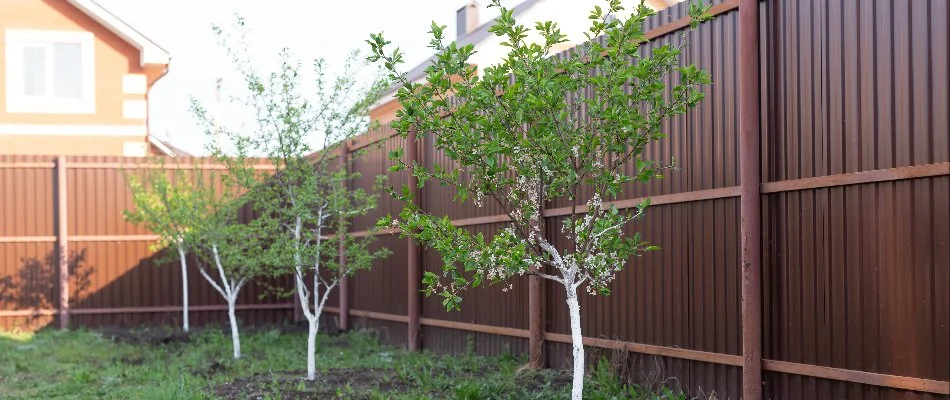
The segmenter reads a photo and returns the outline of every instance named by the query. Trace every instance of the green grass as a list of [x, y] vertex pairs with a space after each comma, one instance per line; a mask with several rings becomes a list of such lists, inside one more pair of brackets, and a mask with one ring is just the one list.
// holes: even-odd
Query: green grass
[[[305, 334], [272, 329], [245, 334], [241, 339], [245, 357], [238, 361], [230, 358], [230, 337], [218, 331], [195, 332], [186, 340], [161, 344], [155, 339], [132, 344], [113, 340], [101, 333], [83, 330], [66, 332], [50, 330], [34, 334], [0, 333], [0, 399], [111, 399], [312, 398], [392, 399], [444, 398], [465, 399], [553, 399], [569, 397], [569, 375], [556, 371], [521, 371], [524, 360], [513, 357], [443, 356], [415, 353], [380, 345], [372, 334], [360, 331], [337, 337], [319, 336], [317, 364], [322, 377], [315, 383], [302, 380], [305, 358]], [[685, 397], [670, 392], [655, 394], [624, 386], [602, 366], [589, 376], [585, 398], [594, 399], [640, 398], [645, 399], [680, 399]], [[138, 333], [150, 339], [161, 336], [152, 331]]]

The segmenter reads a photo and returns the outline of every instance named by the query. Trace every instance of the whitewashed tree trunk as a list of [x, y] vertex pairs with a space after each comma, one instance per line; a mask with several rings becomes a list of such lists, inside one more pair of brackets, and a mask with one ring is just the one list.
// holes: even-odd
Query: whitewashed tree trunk
[[227, 299], [228, 303], [228, 311], [231, 328], [231, 332], [233, 348], [233, 356], [235, 360], [241, 358], [241, 349], [238, 325], [236, 317], [236, 306], [237, 296], [235, 292]]
[[565, 284], [566, 294], [566, 301], [569, 311], [572, 344], [573, 366], [572, 400], [581, 400], [583, 395], [585, 366], [583, 339], [581, 328], [581, 318], [576, 286], [572, 284]]
[[303, 278], [303, 272], [301, 268], [296, 267], [295, 285], [303, 314], [308, 322], [307, 353], [307, 374], [306, 379], [312, 381], [316, 379], [315, 357], [317, 332], [319, 328], [319, 308], [311, 310], [309, 302], [311, 294]]
[[182, 328], [184, 332], [188, 333], [190, 329], [189, 324], [189, 290], [186, 255], [185, 249], [179, 245], [178, 250], [180, 258], [180, 262], [182, 278], [182, 302], [183, 306], [182, 315]]
[[[306, 270], [313, 274], [312, 288], [308, 287], [304, 277], [304, 263], [299, 250], [294, 254], [295, 270], [295, 287], [302, 311], [308, 322], [307, 363], [307, 380], [316, 380], [316, 370], [315, 366], [316, 356], [316, 342], [320, 318], [329, 295], [339, 280], [321, 283], [320, 274], [320, 246], [322, 238], [322, 229], [325, 219], [330, 216], [323, 214], [324, 205], [318, 212], [316, 233], [317, 247], [317, 253], [314, 258], [315, 262]], [[301, 217], [297, 217], [294, 232], [294, 237], [299, 243], [301, 239], [302, 225]], [[320, 293], [320, 286], [325, 287], [321, 297]]]
[[236, 303], [240, 292], [244, 285], [248, 281], [249, 277], [236, 277], [229, 279], [222, 265], [216, 244], [212, 246], [213, 258], [219, 274], [220, 284], [213, 278], [208, 273], [203, 266], [199, 263], [199, 272], [204, 279], [226, 300], [228, 307], [228, 313], [232, 339], [233, 351], [233, 357], [238, 360], [241, 356], [241, 352], [239, 330], [238, 322], [236, 316]]
[[315, 380], [316, 378], [315, 358], [317, 333], [319, 328], [319, 318], [317, 315], [313, 315], [309, 320], [309, 324], [307, 348], [307, 380]]

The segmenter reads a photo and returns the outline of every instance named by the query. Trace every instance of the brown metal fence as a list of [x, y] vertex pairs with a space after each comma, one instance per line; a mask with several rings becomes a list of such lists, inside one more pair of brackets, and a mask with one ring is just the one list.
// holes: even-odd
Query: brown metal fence
[[[950, 7], [944, 0], [740, 1], [713, 1], [717, 19], [698, 28], [686, 58], [711, 72], [714, 81], [700, 107], [665, 124], [670, 137], [648, 149], [649, 156], [678, 159], [679, 169], [661, 180], [629, 187], [618, 206], [630, 206], [649, 195], [653, 204], [643, 221], [630, 228], [664, 249], [633, 261], [614, 283], [612, 297], [582, 297], [582, 323], [591, 362], [602, 356], [622, 361], [628, 375], [639, 383], [678, 386], [695, 394], [717, 392], [718, 398], [827, 399], [950, 399], [950, 104], [948, 100]], [[534, 289], [525, 278], [505, 293], [498, 287], [480, 287], [467, 295], [460, 312], [445, 312], [437, 298], [422, 298], [417, 291], [421, 271], [438, 269], [442, 260], [432, 251], [415, 250], [394, 232], [383, 232], [377, 243], [392, 250], [393, 256], [347, 281], [344, 302], [334, 299], [328, 311], [348, 316], [344, 328], [365, 326], [379, 329], [390, 343], [443, 352], [526, 353], [539, 349], [550, 367], [563, 367], [570, 362], [569, 332], [562, 290], [546, 282]], [[83, 324], [168, 322], [175, 317], [176, 274], [151, 266], [143, 232], [124, 224], [118, 215], [130, 204], [115, 166], [66, 159], [69, 250], [83, 250], [95, 267], [92, 301], [82, 305], [71, 302], [70, 312]], [[41, 260], [56, 249], [57, 167], [52, 158], [7, 158], [0, 161], [0, 230], [0, 279], [18, 279], [32, 298], [0, 316], [56, 313], [58, 268], [21, 268], [24, 258]], [[452, 218], [457, 225], [490, 235], [505, 223], [499, 208], [454, 203], [449, 189], [428, 184], [417, 197], [425, 210]], [[408, 181], [406, 173], [389, 173], [388, 151], [408, 144], [387, 127], [353, 140], [346, 149], [368, 152], [352, 165], [363, 177], [353, 185], [371, 190], [375, 175], [386, 174], [394, 185]], [[685, 3], [659, 13], [648, 22], [649, 47], [669, 43], [686, 22]], [[254, 301], [255, 289], [250, 287], [246, 304], [248, 319], [264, 322], [290, 316], [290, 304]], [[383, 195], [377, 210], [355, 222], [356, 230], [367, 230], [382, 216], [397, 213], [401, 205]], [[415, 145], [417, 161], [428, 165], [447, 162], [426, 139]], [[551, 227], [566, 214], [567, 201], [558, 201], [543, 212]], [[209, 290], [195, 304], [222, 307]], [[529, 322], [534, 317], [543, 321], [534, 329]], [[541, 307], [528, 307], [537, 298]]]
[[[592, 357], [625, 358], [629, 376], [643, 384], [675, 384], [696, 394], [716, 392], [719, 398], [762, 398], [950, 399], [950, 134], [948, 93], [948, 5], [942, 1], [769, 1], [752, 3], [740, 12], [740, 1], [716, 1], [717, 19], [700, 27], [685, 58], [712, 72], [713, 83], [699, 107], [665, 125], [670, 137], [647, 151], [659, 159], [677, 158], [680, 168], [662, 180], [627, 188], [630, 200], [650, 196], [653, 204], [645, 220], [629, 228], [665, 249], [632, 262], [613, 284], [613, 296], [582, 298], [582, 326]], [[478, 288], [467, 295], [460, 312], [446, 312], [436, 298], [422, 298], [406, 289], [419, 276], [405, 276], [407, 271], [438, 270], [442, 259], [431, 251], [423, 251], [416, 269], [409, 265], [408, 243], [392, 234], [381, 239], [395, 254], [355, 280], [353, 286], [370, 285], [374, 290], [350, 290], [349, 311], [358, 323], [385, 328], [394, 344], [410, 345], [414, 324], [420, 327], [418, 347], [444, 352], [529, 353], [530, 287], [526, 278], [504, 293], [497, 287]], [[569, 330], [563, 290], [547, 282], [540, 287], [543, 351], [549, 366], [562, 368], [570, 362]], [[450, 189], [427, 184], [418, 197], [424, 210], [451, 217], [457, 225], [490, 235], [506, 221], [499, 208], [453, 203]], [[351, 150], [377, 143], [354, 167], [367, 178], [387, 171], [386, 152], [406, 144], [386, 127], [350, 145]], [[649, 21], [650, 47], [670, 42], [685, 23], [685, 4], [664, 11]], [[417, 145], [418, 161], [427, 165], [447, 163], [427, 139]], [[380, 217], [400, 209], [386, 198], [376, 213], [357, 222], [356, 229], [367, 229]], [[557, 226], [569, 203], [558, 200], [545, 211], [549, 226]], [[757, 212], [750, 228], [741, 226], [746, 199]], [[743, 236], [761, 256], [744, 260]], [[759, 278], [743, 280], [744, 263], [757, 268]], [[742, 12], [746, 11], [751, 33], [741, 39]], [[419, 316], [408, 311], [413, 302], [422, 303]], [[393, 184], [406, 182], [407, 177], [389, 175]], [[751, 93], [749, 104], [740, 104], [741, 93]], [[757, 52], [741, 51], [742, 43], [752, 44]], [[758, 317], [743, 319], [743, 309]]]
[[[61, 326], [131, 326], [180, 323], [181, 297], [181, 278], [177, 263], [167, 261], [152, 248], [157, 236], [124, 220], [121, 212], [132, 207], [131, 196], [123, 175], [156, 166], [140, 158], [23, 156], [0, 156], [0, 305], [0, 329], [42, 327], [58, 319]], [[275, 323], [290, 317], [293, 308], [289, 300], [271, 296], [260, 299], [267, 287], [258, 283], [248, 285], [242, 292], [238, 307], [242, 322], [249, 324]], [[191, 324], [223, 323], [226, 304], [193, 269], [189, 275]], [[206, 174], [222, 167], [206, 164], [207, 160], [180, 158], [165, 165], [165, 169], [184, 169], [192, 175], [198, 162], [200, 172]], [[287, 285], [289, 281], [269, 281], [265, 285]]]

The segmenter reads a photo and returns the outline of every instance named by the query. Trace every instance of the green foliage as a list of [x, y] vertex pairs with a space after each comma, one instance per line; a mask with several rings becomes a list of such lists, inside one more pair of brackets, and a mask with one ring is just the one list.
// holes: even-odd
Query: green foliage
[[[443, 398], [452, 399], [566, 399], [569, 389], [558, 371], [519, 371], [525, 360], [508, 357], [483, 357], [474, 355], [444, 356], [413, 352], [382, 345], [371, 332], [358, 331], [332, 337], [320, 336], [318, 366], [323, 372], [341, 368], [376, 373], [379, 378], [356, 387], [347, 380], [314, 383], [301, 380], [295, 372], [300, 353], [298, 345], [305, 335], [277, 328], [252, 331], [244, 335], [245, 358], [235, 360], [225, 356], [231, 343], [228, 337], [215, 329], [191, 333], [186, 340], [165, 340], [172, 333], [159, 327], [125, 332], [102, 333], [84, 330], [65, 331], [47, 330], [29, 335], [0, 332], [0, 391], [4, 399], [71, 398], [82, 399], [148, 399], [293, 398], [334, 398], [336, 391], [355, 393], [354, 398], [393, 399]], [[648, 392], [640, 388], [624, 386], [608, 369], [598, 369], [590, 378], [586, 396], [593, 399], [683, 399], [687, 397]], [[134, 343], [109, 339], [113, 333]], [[222, 395], [225, 389], [233, 396]]]
[[152, 161], [152, 167], [129, 171], [123, 171], [132, 196], [133, 209], [123, 211], [124, 218], [131, 223], [143, 225], [148, 230], [159, 236], [159, 241], [153, 246], [153, 250], [159, 250], [166, 247], [180, 247], [187, 250], [194, 240], [196, 228], [205, 213], [202, 209], [200, 194], [194, 188], [195, 184], [185, 169], [166, 170], [164, 158], [157, 158]]
[[[250, 279], [260, 274], [260, 258], [255, 256], [253, 249], [260, 247], [261, 237], [251, 226], [239, 223], [238, 216], [244, 202], [234, 185], [215, 185], [223, 178], [196, 165], [190, 170], [179, 166], [170, 170], [165, 168], [164, 159], [155, 160], [154, 166], [135, 173], [126, 170], [126, 178], [132, 194], [134, 209], [124, 211], [125, 218], [133, 223], [142, 224], [160, 237], [155, 250], [171, 246], [182, 249], [198, 257], [198, 266], [204, 276], [222, 295], [226, 297], [224, 286], [237, 291]], [[206, 269], [209, 264], [224, 273], [213, 272], [209, 275]]]
[[[706, 72], [692, 65], [681, 65], [680, 56], [691, 29], [684, 31], [679, 42], [643, 50], [645, 20], [655, 13], [641, 2], [627, 18], [612, 18], [624, 8], [619, 0], [611, 0], [605, 9], [598, 6], [590, 13], [589, 41], [556, 58], [552, 49], [567, 40], [555, 22], [538, 22], [532, 29], [542, 37], [538, 44], [527, 40], [531, 28], [518, 24], [512, 13], [496, 0], [491, 3], [501, 11], [490, 31], [501, 39], [509, 52], [498, 65], [473, 67], [469, 61], [475, 50], [473, 45], [445, 44], [444, 27], [432, 23], [430, 47], [437, 52], [436, 60], [426, 68], [426, 83], [411, 83], [397, 70], [404, 57], [398, 49], [390, 52], [381, 33], [367, 40], [372, 49], [370, 60], [381, 63], [393, 79], [401, 83], [397, 96], [402, 105], [393, 126], [404, 135], [414, 130], [419, 138], [432, 134], [435, 149], [445, 154], [453, 163], [428, 167], [405, 164], [399, 151], [390, 154], [395, 170], [409, 169], [421, 186], [431, 180], [456, 188], [458, 201], [471, 201], [479, 207], [488, 200], [499, 205], [512, 222], [490, 240], [413, 206], [408, 188], [390, 193], [406, 203], [400, 215], [379, 224], [394, 227], [443, 255], [444, 266], [441, 274], [427, 273], [424, 279], [427, 294], [440, 294], [447, 309], [459, 308], [461, 291], [488, 282], [502, 282], [516, 275], [535, 274], [561, 283], [572, 291], [585, 284], [588, 292], [606, 294], [611, 281], [631, 257], [656, 249], [636, 235], [624, 236], [626, 224], [641, 217], [649, 203], [623, 210], [608, 205], [632, 182], [648, 182], [673, 165], [644, 158], [646, 146], [665, 137], [662, 123], [696, 105], [703, 97], [700, 87], [711, 82]], [[548, 241], [540, 214], [542, 205], [564, 197], [575, 205], [558, 230], [564, 240]], [[690, 6], [693, 26], [706, 19], [707, 5]]]
[[209, 202], [200, 229], [196, 231], [197, 242], [193, 247], [198, 258], [198, 266], [202, 275], [225, 298], [237, 296], [243, 286], [251, 279], [265, 274], [265, 260], [260, 254], [260, 250], [266, 243], [266, 238], [253, 222], [241, 221], [239, 217], [242, 208], [246, 207], [244, 198], [236, 195], [230, 198], [215, 194], [212, 190], [205, 193], [204, 199]]
[[[221, 28], [214, 27], [220, 41], [244, 80], [246, 93], [236, 99], [255, 119], [249, 128], [230, 127], [223, 121], [217, 121], [198, 103], [193, 101], [193, 109], [210, 137], [222, 137], [222, 142], [212, 142], [209, 148], [216, 158], [227, 165], [226, 183], [240, 189], [255, 217], [246, 226], [257, 236], [268, 240], [248, 248], [272, 276], [294, 275], [302, 299], [312, 299], [304, 310], [308, 318], [318, 315], [331, 290], [342, 276], [370, 267], [373, 260], [388, 255], [388, 250], [369, 250], [373, 235], [357, 238], [349, 234], [350, 221], [375, 207], [376, 196], [361, 189], [350, 189], [348, 183], [360, 177], [358, 173], [349, 172], [348, 165], [357, 154], [342, 163], [339, 154], [347, 140], [369, 129], [368, 109], [386, 86], [385, 81], [377, 79], [365, 83], [360, 77], [365, 61], [356, 53], [349, 54], [341, 75], [329, 79], [326, 61], [319, 59], [313, 63], [315, 97], [308, 96], [300, 63], [294, 60], [287, 49], [281, 50], [278, 70], [263, 77], [255, 70], [244, 45], [246, 30], [243, 19], [238, 18], [235, 29], [237, 36], [226, 35]], [[344, 266], [339, 263], [340, 240], [348, 261]], [[263, 157], [270, 168], [261, 170], [259, 161], [253, 157]], [[309, 274], [313, 282], [304, 282]]]

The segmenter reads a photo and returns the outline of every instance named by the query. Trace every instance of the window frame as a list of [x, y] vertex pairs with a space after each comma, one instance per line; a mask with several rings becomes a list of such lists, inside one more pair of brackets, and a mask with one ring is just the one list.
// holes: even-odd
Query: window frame
[[[96, 113], [95, 80], [95, 37], [91, 32], [77, 31], [35, 30], [5, 29], [6, 106], [7, 113], [72, 114], [92, 114]], [[25, 83], [23, 78], [25, 70], [24, 49], [32, 44], [41, 44], [51, 48], [58, 43], [78, 44], [80, 48], [80, 63], [82, 70], [80, 75], [81, 99], [55, 99], [55, 81], [46, 81], [46, 96], [25, 96]], [[48, 71], [55, 64], [54, 53], [47, 51], [46, 66]]]

